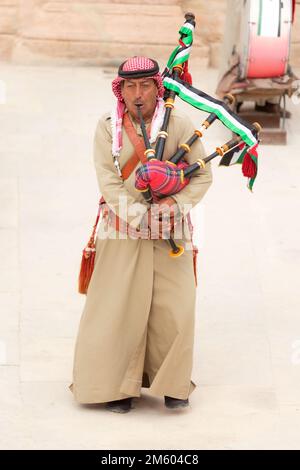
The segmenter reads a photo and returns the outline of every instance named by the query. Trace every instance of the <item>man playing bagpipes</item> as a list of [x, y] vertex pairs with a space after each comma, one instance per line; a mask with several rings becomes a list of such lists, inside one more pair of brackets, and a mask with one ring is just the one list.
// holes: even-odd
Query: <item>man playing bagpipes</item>
[[[87, 294], [76, 343], [72, 384], [70, 388], [79, 403], [105, 403], [110, 411], [125, 412], [131, 410], [133, 397], [140, 397], [142, 387], [148, 387], [151, 395], [164, 397], [165, 405], [170, 408], [186, 407], [196, 385], [191, 378], [193, 360], [196, 284], [196, 248], [193, 244], [190, 211], [204, 196], [212, 182], [210, 159], [220, 156], [226, 165], [236, 162], [242, 163], [243, 174], [248, 177], [251, 190], [257, 171], [257, 126], [250, 126], [237, 117], [225, 104], [192, 87], [187, 65], [192, 39], [194, 16], [187, 13], [185, 23], [181, 29], [179, 45], [171, 55], [162, 78], [155, 60], [144, 57], [131, 57], [119, 66], [118, 76], [112, 81], [112, 89], [118, 101], [111, 115], [104, 115], [98, 123], [94, 143], [94, 160], [101, 195], [98, 216], [89, 242], [84, 250], [79, 280], [79, 292]], [[238, 135], [206, 157], [201, 141], [202, 134], [217, 118]], [[191, 105], [210, 113], [199, 129], [195, 129], [188, 116], [173, 108], [176, 94]], [[95, 242], [96, 229], [101, 213], [102, 217]]]
[[[151, 230], [146, 238], [143, 228], [140, 233], [137, 229], [149, 208], [141, 193], [135, 189], [135, 171], [141, 164], [140, 158], [144, 158], [144, 148], [136, 104], [140, 104], [143, 117], [151, 140], [154, 146], [162, 122], [164, 107], [162, 78], [155, 61], [144, 57], [133, 57], [122, 64], [112, 86], [118, 102], [111, 116], [105, 115], [99, 122], [96, 130], [94, 159], [100, 190], [107, 206], [108, 215], [101, 222], [97, 240], [94, 272], [89, 285], [85, 307], [80, 325], [76, 347], [73, 383], [71, 387], [77, 401], [81, 403], [93, 403], [110, 402], [106, 405], [113, 411], [130, 411], [132, 397], [140, 397], [142, 386], [149, 387], [149, 392], [156, 396], [165, 396], [165, 404], [170, 407], [187, 405], [189, 396], [196, 386], [191, 379], [193, 355], [195, 300], [196, 287], [192, 249], [186, 249], [182, 256], [174, 260], [169, 256], [170, 246], [162, 236], [162, 226], [157, 228], [151, 240]], [[200, 201], [211, 184], [211, 172], [209, 163], [179, 194], [159, 200], [158, 207], [176, 207], [176, 211], [183, 212], [187, 203], [189, 209]], [[164, 152], [164, 160], [175, 153], [179, 145], [187, 140], [194, 131], [194, 127], [188, 117], [177, 110], [172, 110], [168, 128], [169, 133]], [[203, 146], [199, 140], [187, 157], [190, 163], [204, 157]], [[177, 241], [182, 245], [188, 245], [192, 238], [187, 225], [184, 229], [183, 238]], [[126, 222], [121, 212], [120, 197], [127, 201]], [[119, 155], [117, 169], [111, 154]], [[123, 226], [130, 226], [126, 236]], [[174, 217], [170, 217], [170, 224], [174, 225]], [[136, 151], [140, 145], [143, 152]]]

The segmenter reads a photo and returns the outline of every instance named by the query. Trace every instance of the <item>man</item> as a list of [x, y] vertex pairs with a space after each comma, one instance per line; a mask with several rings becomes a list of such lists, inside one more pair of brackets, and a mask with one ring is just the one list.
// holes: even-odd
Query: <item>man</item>
[[[151, 237], [151, 212], [141, 193], [134, 188], [135, 171], [141, 163], [132, 164], [132, 159], [142, 139], [137, 109], [139, 105], [151, 139], [154, 145], [163, 118], [164, 110], [162, 78], [156, 61], [144, 57], [132, 57], [120, 65], [118, 77], [113, 81], [112, 87], [117, 100], [117, 106], [111, 116], [106, 115], [101, 118], [97, 126], [94, 143], [94, 160], [100, 190], [107, 204], [107, 212], [100, 225], [97, 238], [95, 265], [87, 293], [86, 303], [80, 323], [75, 351], [72, 390], [78, 403], [105, 403], [109, 411], [126, 412], [132, 408], [132, 399], [141, 395], [141, 387], [147, 387], [152, 395], [164, 397], [165, 405], [170, 408], [183, 407], [189, 404], [188, 398], [196, 386], [191, 377], [193, 354], [195, 299], [196, 288], [193, 264], [193, 252], [188, 248], [191, 235], [189, 230], [175, 242], [186, 245], [186, 251], [176, 259], [169, 257], [170, 247], [168, 241], [162, 238], [163, 222], [159, 222], [159, 236]], [[174, 228], [176, 212], [184, 215], [186, 203], [193, 207], [202, 199], [212, 181], [209, 163], [205, 169], [198, 170], [197, 174], [181, 192], [159, 201], [159, 215], [164, 213], [166, 207], [172, 207], [171, 228]], [[176, 110], [172, 110], [164, 155], [164, 159], [170, 158], [180, 143], [184, 143], [193, 133], [194, 128], [190, 120]], [[198, 141], [186, 158], [192, 162], [204, 156], [202, 144]], [[145, 222], [150, 225], [145, 237]], [[126, 234], [120, 228], [125, 222]], [[112, 227], [112, 220], [119, 222]], [[126, 236], [134, 232], [135, 237]]]

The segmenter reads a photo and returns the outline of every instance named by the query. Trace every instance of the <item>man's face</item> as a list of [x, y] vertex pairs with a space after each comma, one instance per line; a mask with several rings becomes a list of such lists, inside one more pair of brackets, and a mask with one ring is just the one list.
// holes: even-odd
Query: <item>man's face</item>
[[141, 104], [140, 110], [141, 109], [144, 120], [148, 120], [151, 119], [154, 113], [156, 105], [158, 90], [156, 84], [154, 80], [150, 78], [141, 78], [137, 79], [127, 79], [123, 81], [121, 91], [122, 89], [122, 95], [127, 108], [130, 114], [138, 121], [137, 104]]

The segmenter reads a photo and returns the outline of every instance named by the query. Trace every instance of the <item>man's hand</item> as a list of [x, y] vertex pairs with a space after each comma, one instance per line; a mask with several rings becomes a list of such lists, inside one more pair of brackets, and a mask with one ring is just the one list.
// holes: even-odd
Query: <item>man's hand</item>
[[176, 216], [178, 216], [180, 212], [176, 201], [171, 197], [167, 197], [162, 199], [161, 199], [155, 204], [151, 205], [147, 212], [148, 220], [148, 225], [152, 233], [159, 235], [159, 238], [162, 238], [163, 233], [167, 231], [170, 232], [172, 231], [176, 222]]

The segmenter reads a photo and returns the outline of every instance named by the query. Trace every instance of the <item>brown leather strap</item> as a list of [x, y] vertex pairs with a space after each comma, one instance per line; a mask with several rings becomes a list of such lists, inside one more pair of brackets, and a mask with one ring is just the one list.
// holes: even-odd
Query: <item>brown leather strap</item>
[[[134, 127], [128, 114], [129, 113], [125, 113], [123, 120], [123, 125], [126, 132], [135, 150], [134, 153], [127, 162], [126, 162], [121, 171], [123, 180], [126, 180], [134, 170], [138, 163], [141, 161], [143, 164], [147, 162], [147, 158], [144, 154], [145, 150], [145, 146], [144, 142], [143, 137], [137, 135], [136, 129]], [[150, 130], [146, 133], [150, 132]]]

